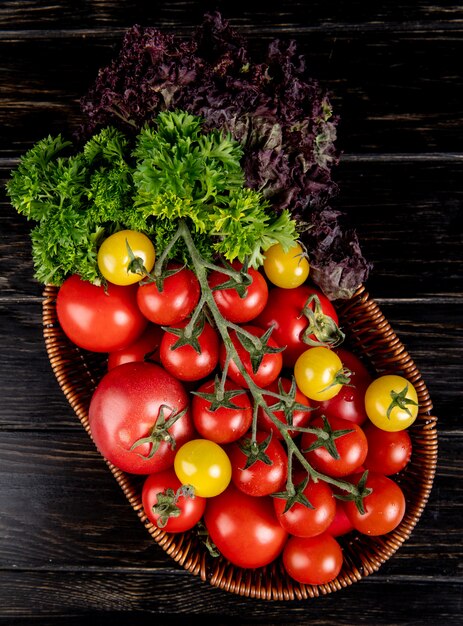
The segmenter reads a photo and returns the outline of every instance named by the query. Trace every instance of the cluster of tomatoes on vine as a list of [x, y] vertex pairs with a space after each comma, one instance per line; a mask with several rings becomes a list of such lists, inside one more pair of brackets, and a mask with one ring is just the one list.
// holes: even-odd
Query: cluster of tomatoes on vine
[[87, 350], [108, 353], [108, 371], [99, 383], [91, 400], [89, 416], [92, 437], [103, 456], [124, 472], [146, 475], [142, 495], [147, 518], [170, 533], [183, 532], [203, 522], [213, 545], [232, 563], [243, 568], [262, 567], [281, 555], [283, 566], [291, 577], [304, 584], [324, 584], [337, 576], [342, 566], [342, 549], [336, 538], [352, 530], [371, 535], [384, 535], [398, 526], [405, 512], [405, 499], [400, 487], [390, 476], [404, 469], [411, 456], [411, 441], [406, 429], [417, 418], [417, 391], [404, 377], [395, 375], [374, 377], [356, 355], [339, 345], [343, 340], [334, 306], [321, 292], [308, 283], [309, 264], [299, 244], [285, 252], [278, 243], [267, 251], [262, 272], [236, 262], [218, 267], [204, 261], [184, 233], [192, 259], [192, 269], [168, 260], [154, 276], [155, 252], [147, 236], [123, 230], [104, 241], [97, 260], [107, 284], [96, 286], [71, 275], [57, 293], [57, 315], [64, 333], [77, 345]]

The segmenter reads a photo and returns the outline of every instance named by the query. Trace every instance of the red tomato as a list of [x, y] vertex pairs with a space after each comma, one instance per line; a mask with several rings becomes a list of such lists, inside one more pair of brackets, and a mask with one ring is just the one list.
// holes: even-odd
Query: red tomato
[[334, 518], [336, 510], [336, 502], [333, 496], [333, 493], [328, 484], [322, 481], [315, 482], [311, 480], [307, 480], [298, 486], [308, 483], [302, 491], [303, 495], [312, 506], [311, 508], [305, 504], [297, 502], [293, 504], [289, 510], [285, 512], [285, 508], [287, 504], [287, 499], [277, 498], [273, 499], [274, 506], [277, 517], [281, 525], [289, 534], [301, 537], [312, 537], [318, 535], [327, 530]]
[[[235, 331], [233, 329], [230, 333], [230, 337], [245, 370], [257, 386], [264, 388], [270, 385], [273, 381], [277, 379], [282, 368], [282, 357], [281, 352], [269, 353], [265, 354], [256, 372], [253, 372], [250, 355], [249, 353], [243, 346]], [[229, 365], [228, 375], [233, 381], [247, 388], [249, 385], [232, 358]], [[242, 328], [256, 337], [262, 337], [266, 331], [253, 325], [245, 325]], [[223, 370], [226, 358], [226, 349], [223, 343], [220, 349], [220, 365]], [[279, 348], [271, 336], [267, 344], [272, 348]]]
[[[307, 425], [311, 416], [311, 411], [296, 407], [289, 412], [287, 416], [284, 410], [273, 409], [275, 417], [284, 424], [289, 424], [299, 427], [303, 427]], [[283, 438], [281, 431], [272, 421], [262, 407], [258, 408], [258, 427], [262, 430], [270, 432], [279, 439]], [[293, 382], [287, 378], [280, 378], [265, 388], [281, 396], [280, 383], [286, 395], [289, 393]], [[300, 405], [310, 407], [310, 402], [304, 394], [296, 387], [295, 392], [294, 402]], [[264, 398], [269, 408], [278, 403], [278, 399], [265, 393]], [[288, 430], [288, 434], [292, 437], [297, 436], [297, 431], [292, 431]]]
[[[301, 440], [301, 448], [309, 463], [318, 471], [333, 477], [344, 477], [356, 471], [363, 463], [366, 457], [368, 449], [367, 440], [363, 430], [356, 424], [347, 420], [332, 417], [328, 421], [329, 428], [335, 431], [350, 430], [353, 431], [335, 438], [334, 443], [340, 459], [334, 458], [325, 445], [306, 451], [317, 441], [317, 435], [309, 433], [303, 433]], [[320, 416], [310, 422], [310, 427], [324, 428], [324, 422]]]
[[367, 388], [372, 381], [372, 377], [362, 361], [353, 353], [344, 349], [338, 348], [335, 351], [341, 359], [343, 366], [352, 372], [352, 374], [349, 385], [343, 385], [338, 394], [329, 400], [317, 402], [319, 403], [313, 415], [324, 415], [329, 418], [334, 417], [339, 417], [361, 425], [367, 420], [367, 415], [365, 409], [365, 393]]
[[73, 275], [64, 281], [59, 290], [56, 303], [58, 320], [65, 335], [76, 345], [87, 350], [97, 352], [111, 352], [125, 347], [131, 344], [142, 334], [148, 322], [138, 308], [136, 300], [137, 285], [121, 286], [108, 283], [106, 287], [98, 286], [83, 280], [78, 275]]
[[[361, 533], [373, 536], [383, 535], [392, 531], [399, 525], [403, 518], [406, 506], [404, 494], [399, 486], [393, 480], [379, 473], [369, 472], [365, 486], [372, 489], [372, 493], [363, 499], [364, 513], [360, 513], [354, 501], [345, 501], [345, 507], [346, 513], [354, 528]], [[363, 474], [356, 474], [348, 478], [350, 483], [357, 484]]]
[[140, 285], [137, 294], [138, 306], [147, 319], [159, 325], [176, 325], [190, 315], [198, 303], [200, 296], [200, 285], [193, 271], [187, 268], [178, 269], [182, 266], [177, 263], [168, 263], [167, 270], [180, 269], [174, 274], [166, 277], [163, 282], [163, 290], [159, 290], [154, 282]]
[[299, 537], [290, 537], [283, 550], [283, 563], [288, 575], [300, 583], [312, 585], [324, 585], [337, 577], [342, 567], [343, 559], [341, 547], [333, 537], [327, 533], [323, 533], [314, 537], [307, 538]]
[[[165, 469], [173, 465], [176, 449], [192, 438], [194, 433], [193, 425], [188, 410], [188, 396], [182, 384], [158, 365], [149, 363], [134, 362], [121, 365], [108, 372], [102, 379], [92, 397], [89, 409], [89, 420], [92, 438], [103, 456], [121, 470], [136, 474], [148, 474]], [[168, 422], [177, 415], [181, 415], [166, 429], [163, 422]]]
[[124, 363], [136, 361], [154, 361], [159, 362], [159, 350], [160, 344], [163, 334], [161, 327], [151, 324], [149, 324], [141, 336], [128, 346], [117, 351], [110, 353], [108, 357], [108, 370]]
[[[304, 333], [308, 331], [308, 340], [324, 342], [330, 345], [339, 343], [341, 335], [336, 330], [338, 323], [338, 316], [332, 304], [322, 292], [310, 286], [304, 285], [293, 289], [274, 288], [269, 291], [268, 302], [262, 313], [255, 319], [255, 324], [267, 329], [274, 325], [272, 336], [278, 345], [285, 347], [283, 354], [284, 367], [292, 367], [300, 355], [311, 346], [304, 339]], [[313, 295], [319, 299], [320, 307], [311, 323], [302, 311]], [[309, 305], [309, 309], [313, 312], [316, 304], [313, 299]]]
[[[246, 271], [251, 280], [250, 284], [246, 286], [246, 293], [241, 297], [236, 289], [232, 288], [226, 289], [214, 289], [213, 296], [219, 310], [225, 319], [239, 324], [251, 321], [261, 313], [267, 303], [268, 293], [268, 289], [267, 284], [263, 276], [256, 269], [250, 268]], [[219, 271], [212, 271], [208, 278], [209, 287], [214, 288], [225, 283], [229, 280], [229, 276]], [[244, 265], [236, 261], [232, 263], [233, 269], [240, 271]]]
[[245, 493], [252, 496], [264, 496], [277, 492], [284, 488], [287, 475], [287, 454], [281, 443], [266, 432], [257, 430], [256, 438], [257, 444], [263, 444], [261, 455], [263, 460], [258, 459], [247, 468], [249, 458], [242, 448], [248, 449], [252, 441], [250, 435], [228, 446], [226, 451], [232, 466], [232, 480], [236, 487]]
[[[252, 407], [251, 402], [246, 392], [243, 388], [229, 380], [225, 380], [225, 397], [229, 403], [235, 405], [235, 408], [223, 406], [211, 411], [212, 400], [194, 395], [192, 403], [192, 417], [197, 432], [205, 438], [220, 444], [230, 443], [237, 440], [243, 436], [251, 426], [252, 420]], [[215, 380], [209, 380], [198, 388], [197, 393], [208, 394], [215, 394]], [[235, 392], [241, 392], [236, 395]]]
[[[203, 329], [198, 338], [200, 353], [191, 345], [185, 345], [176, 348], [174, 347], [179, 338], [177, 335], [170, 331], [166, 331], [162, 339], [160, 349], [160, 356], [161, 362], [165, 369], [181, 381], [196, 381], [210, 375], [217, 365], [219, 358], [219, 340], [216, 331], [205, 321]], [[184, 321], [179, 323], [176, 328], [185, 328], [188, 322]]]
[[369, 470], [387, 475], [391, 475], [401, 471], [406, 466], [410, 459], [412, 451], [412, 445], [410, 437], [406, 430], [392, 432], [384, 431], [371, 423], [367, 423], [364, 427], [364, 431], [368, 442], [368, 453], [364, 463], [365, 468]]
[[223, 556], [236, 566], [244, 568], [257, 568], [269, 564], [280, 554], [287, 539], [287, 534], [276, 519], [271, 498], [266, 496], [258, 498], [243, 493], [231, 483], [223, 493], [208, 500], [204, 517], [205, 523], [211, 539]]
[[347, 515], [345, 509], [345, 502], [339, 499], [335, 499], [336, 503], [336, 509], [334, 518], [330, 526], [328, 527], [327, 532], [334, 537], [341, 536], [351, 532], [354, 528]]
[[206, 499], [193, 494], [189, 495], [177, 477], [173, 469], [169, 469], [152, 474], [145, 480], [142, 490], [142, 500], [144, 511], [151, 522], [167, 532], [174, 533], [184, 532], [196, 525], [203, 516], [206, 504]]

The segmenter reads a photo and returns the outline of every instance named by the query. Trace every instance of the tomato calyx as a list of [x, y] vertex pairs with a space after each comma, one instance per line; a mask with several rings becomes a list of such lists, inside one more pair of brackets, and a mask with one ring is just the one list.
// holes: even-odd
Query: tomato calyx
[[142, 276], [148, 275], [149, 273], [145, 266], [142, 258], [135, 255], [126, 237], [125, 241], [128, 254], [130, 261], [127, 267], [127, 274], [133, 273]]
[[271, 405], [267, 405], [263, 407], [266, 412], [270, 411], [273, 412], [281, 411], [284, 413], [286, 424], [289, 426], [293, 426], [293, 416], [295, 411], [303, 411], [307, 412], [315, 410], [315, 407], [311, 407], [298, 402], [296, 400], [297, 385], [294, 376], [291, 378], [291, 386], [288, 392], [286, 392], [281, 379], [278, 380], [278, 391], [277, 402]]
[[192, 391], [191, 393], [209, 402], [211, 404], [208, 408], [209, 411], [214, 412], [220, 408], [237, 409], [242, 408], [231, 401], [235, 397], [246, 393], [245, 389], [231, 389], [227, 390], [222, 388], [220, 380], [216, 376], [214, 384], [214, 391], [211, 393]]
[[199, 314], [196, 318], [191, 320], [184, 328], [172, 327], [166, 327], [162, 326], [162, 329], [180, 338], [170, 347], [171, 350], [175, 350], [184, 346], [189, 345], [199, 354], [201, 354], [201, 347], [199, 342], [199, 338], [203, 331], [205, 326], [205, 317], [203, 314]]
[[324, 388], [320, 390], [320, 393], [324, 392], [338, 385], [347, 386], [354, 386], [350, 384], [352, 373], [348, 368], [343, 367], [336, 372], [331, 383]]
[[[185, 407], [182, 411], [176, 412], [169, 406], [163, 404], [160, 408], [157, 420], [148, 436], [139, 439], [133, 443], [130, 449], [132, 451], [139, 446], [145, 444], [152, 444], [148, 455], [139, 454], [140, 456], [148, 460], [152, 458], [159, 448], [162, 441], [167, 442], [174, 450], [176, 445], [175, 440], [169, 432], [169, 428], [188, 411], [188, 407]], [[165, 410], [171, 411], [169, 418], [166, 421]]]
[[246, 257], [244, 264], [240, 270], [235, 270], [229, 263], [225, 262], [226, 266], [225, 268], [217, 268], [223, 273], [228, 275], [229, 279], [224, 282], [212, 287], [212, 291], [234, 289], [242, 299], [247, 296], [247, 287], [252, 284], [252, 279], [248, 272], [248, 267], [249, 259]]
[[238, 327], [235, 328], [236, 335], [242, 346], [249, 354], [253, 373], [256, 374], [261, 364], [263, 359], [266, 354], [273, 354], [280, 353], [286, 348], [282, 347], [273, 347], [268, 344], [269, 341], [274, 328], [273, 324], [261, 337], [257, 337], [249, 333]]
[[152, 508], [154, 514], [158, 515], [157, 524], [159, 528], [164, 528], [171, 517], [180, 517], [181, 511], [177, 504], [180, 497], [191, 498], [195, 498], [195, 491], [193, 485], [186, 484], [179, 487], [176, 492], [172, 488], [168, 488], [157, 494], [157, 502]]
[[314, 507], [305, 495], [304, 493], [309, 481], [309, 475], [304, 480], [296, 485], [292, 485], [292, 487], [284, 491], [271, 494], [272, 497], [286, 500], [286, 504], [283, 513], [287, 512], [296, 504], [300, 504], [310, 509], [314, 509]]
[[317, 440], [312, 443], [308, 448], [302, 450], [303, 453], [307, 453], [323, 446], [335, 460], [339, 460], [340, 456], [336, 447], [335, 442], [336, 439], [352, 432], [353, 432], [353, 429], [349, 429], [333, 430], [327, 418], [323, 414], [322, 418], [323, 422], [323, 428], [317, 430], [321, 431], [317, 435]]
[[169, 268], [168, 269], [167, 265], [164, 267], [156, 267], [154, 274], [146, 272], [146, 276], [139, 284], [143, 286], [148, 284], [155, 283], [156, 287], [161, 294], [164, 289], [164, 281], [168, 278], [182, 271], [187, 265], [180, 265], [179, 267]]
[[412, 399], [405, 397], [408, 392], [408, 383], [401, 391], [397, 392], [393, 390], [390, 391], [390, 395], [392, 400], [387, 410], [386, 415], [389, 420], [391, 419], [391, 415], [392, 411], [395, 407], [399, 407], [400, 409], [405, 411], [409, 416], [413, 415], [407, 405], [419, 406], [417, 405], [419, 404]]
[[301, 316], [304, 315], [307, 319], [309, 323], [302, 336], [302, 341], [308, 345], [313, 346], [337, 347], [344, 341], [345, 335], [332, 318], [324, 313], [318, 295], [313, 294], [307, 300], [301, 312]]
[[272, 432], [270, 432], [268, 436], [260, 443], [252, 438], [247, 438], [241, 441], [239, 445], [240, 449], [246, 457], [246, 462], [243, 469], [249, 469], [255, 462], [260, 461], [267, 465], [273, 465], [272, 461], [266, 452], [272, 438]]
[[372, 493], [372, 489], [366, 486], [367, 481], [369, 472], [366, 469], [354, 489], [351, 493], [345, 495], [339, 494], [334, 494], [335, 498], [345, 501], [353, 501], [358, 510], [361, 515], [365, 515], [364, 498], [365, 498]]

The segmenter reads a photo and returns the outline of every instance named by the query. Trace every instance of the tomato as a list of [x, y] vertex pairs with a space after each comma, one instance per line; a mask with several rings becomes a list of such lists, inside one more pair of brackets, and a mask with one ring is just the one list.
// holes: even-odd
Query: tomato
[[287, 539], [287, 533], [278, 522], [275, 515], [272, 502], [270, 496], [265, 496], [258, 498], [244, 494], [232, 484], [220, 495], [208, 500], [204, 517], [205, 524], [211, 539], [223, 556], [236, 566], [244, 568], [257, 568], [269, 564], [280, 554]]
[[322, 292], [308, 285], [304, 285], [294, 289], [274, 288], [269, 291], [267, 304], [263, 311], [256, 319], [254, 323], [266, 329], [274, 326], [272, 337], [278, 345], [285, 347], [283, 354], [283, 360], [285, 367], [293, 367], [298, 357], [309, 347], [317, 343], [321, 345], [333, 346], [339, 344], [343, 340], [343, 335], [338, 327], [338, 316], [331, 302]]
[[109, 284], [105, 287], [95, 285], [81, 279], [78, 275], [73, 275], [65, 280], [59, 290], [56, 303], [58, 320], [65, 335], [76, 345], [87, 350], [97, 352], [111, 352], [126, 347], [135, 341], [142, 333], [146, 327], [148, 322], [139, 310], [136, 301], [136, 286], [130, 286], [122, 287], [117, 285]]
[[195, 494], [191, 487], [182, 485], [172, 468], [149, 475], [143, 484], [142, 493], [142, 502], [144, 510], [149, 520], [155, 525], [169, 533], [179, 533], [190, 529], [197, 524], [204, 514], [206, 503], [205, 499]]
[[245, 493], [252, 496], [264, 496], [280, 491], [285, 485], [287, 474], [287, 465], [288, 461], [286, 452], [281, 443], [269, 433], [257, 430], [256, 437], [256, 445], [251, 445], [251, 434], [227, 447], [227, 451], [232, 467], [232, 480], [236, 487]]
[[277, 243], [269, 248], [265, 253], [263, 267], [266, 275], [270, 282], [279, 287], [287, 289], [295, 288], [303, 284], [306, 280], [309, 274], [310, 267], [301, 245], [297, 243], [290, 248], [285, 252], [281, 244]]
[[346, 513], [345, 508], [345, 501], [336, 498], [336, 509], [334, 518], [327, 530], [328, 534], [332, 535], [334, 537], [341, 536], [351, 532], [354, 528], [351, 522]]
[[98, 251], [97, 260], [99, 270], [106, 280], [114, 284], [125, 286], [137, 283], [153, 269], [155, 261], [155, 249], [150, 239], [144, 234], [131, 230], [121, 230], [111, 235], [103, 241]]
[[301, 481], [299, 477], [296, 488], [299, 496], [307, 499], [305, 504], [297, 501], [285, 512], [288, 502], [288, 498], [274, 497], [273, 501], [276, 514], [279, 521], [283, 528], [292, 535], [303, 537], [310, 537], [318, 535], [327, 530], [334, 518], [336, 510], [336, 503], [331, 489], [328, 484], [322, 481], [315, 482], [306, 478]]
[[370, 422], [364, 428], [368, 444], [368, 453], [364, 462], [365, 468], [372, 471], [390, 475], [400, 472], [408, 463], [410, 459], [412, 450], [412, 445], [410, 437], [406, 430], [394, 432], [388, 432], [380, 429]]
[[[229, 276], [219, 271], [214, 271], [209, 275], [208, 280], [209, 285], [213, 290], [213, 296], [219, 310], [223, 317], [232, 322], [240, 324], [253, 320], [264, 308], [267, 302], [268, 296], [268, 289], [266, 281], [258, 271], [252, 268], [248, 268], [247, 273], [251, 280], [250, 284], [246, 286], [245, 291], [241, 297], [236, 288], [220, 289], [216, 288], [228, 282]], [[232, 268], [238, 271], [242, 269], [242, 264], [236, 261], [232, 263]]]
[[301, 440], [301, 449], [310, 464], [318, 471], [333, 477], [344, 477], [356, 471], [363, 463], [366, 457], [368, 449], [367, 439], [362, 429], [356, 424], [347, 420], [333, 417], [326, 421], [326, 427], [323, 418], [318, 417], [310, 422], [310, 427], [322, 428], [327, 431], [333, 431], [336, 436], [336, 431], [352, 431], [334, 438], [334, 445], [340, 458], [334, 458], [329, 449], [323, 445], [311, 448], [317, 445], [317, 435], [310, 433], [303, 433]]
[[[253, 370], [250, 354], [243, 346], [235, 331], [233, 329], [230, 333], [230, 337], [245, 370], [256, 385], [262, 388], [266, 387], [278, 378], [282, 367], [282, 359], [281, 352], [272, 352], [266, 353], [256, 371]], [[248, 388], [248, 383], [243, 375], [239, 370], [234, 360], [231, 359], [228, 370], [228, 377], [238, 384]], [[242, 329], [258, 338], [262, 338], [266, 332], [262, 329], [252, 325], [244, 325]], [[223, 343], [220, 348], [220, 365], [223, 370], [226, 359], [226, 349]], [[267, 343], [268, 347], [273, 350], [280, 348], [270, 336]]]
[[161, 327], [155, 325], [149, 324], [141, 336], [128, 346], [119, 350], [112, 352], [108, 355], [108, 370], [112, 369], [117, 366], [127, 362], [142, 361], [146, 360], [159, 362], [159, 350], [160, 344], [163, 334]]
[[283, 551], [283, 564], [288, 574], [295, 580], [303, 584], [316, 585], [323, 585], [335, 579], [338, 575], [342, 567], [343, 557], [340, 545], [329, 533], [323, 533], [314, 537], [290, 537]]
[[[219, 358], [219, 340], [216, 332], [209, 323], [205, 322], [197, 338], [197, 347], [199, 351], [192, 345], [188, 344], [176, 347], [176, 344], [179, 340], [179, 335], [175, 334], [175, 329], [170, 329], [166, 331], [162, 339], [160, 349], [160, 356], [161, 362], [165, 369], [181, 381], [197, 381], [211, 374], [218, 362]], [[179, 323], [176, 327], [179, 332], [187, 326], [187, 321]]]
[[365, 398], [365, 406], [368, 417], [377, 427], [383, 430], [393, 432], [408, 428], [416, 419], [418, 412], [418, 399], [416, 391], [412, 384], [408, 380], [401, 376], [395, 375], [385, 375], [377, 378], [370, 384], [366, 391]]
[[168, 273], [177, 269], [178, 271], [165, 277], [162, 286], [161, 292], [154, 281], [139, 286], [137, 297], [138, 306], [147, 319], [156, 324], [169, 326], [177, 324], [188, 317], [193, 311], [198, 303], [200, 296], [200, 285], [193, 271], [187, 268], [183, 268], [177, 263], [168, 263], [167, 268]]
[[[217, 401], [216, 396], [216, 386], [214, 380], [207, 381], [198, 388], [193, 397], [192, 406], [192, 417], [197, 432], [203, 437], [220, 444], [230, 443], [237, 440], [243, 436], [251, 426], [253, 413], [250, 399], [243, 388], [227, 379], [224, 385], [224, 405], [211, 409]], [[198, 394], [206, 394], [209, 398], [198, 396]]]
[[[311, 409], [305, 409], [301, 407], [310, 407], [309, 401], [296, 386], [294, 381], [294, 396], [292, 400], [291, 399], [292, 381], [287, 378], [281, 378], [270, 384], [266, 389], [287, 398], [288, 405], [285, 400], [280, 400], [268, 394], [263, 394], [263, 397], [269, 408], [276, 405], [283, 407], [272, 409], [276, 418], [284, 424], [289, 424], [298, 427], [306, 426], [310, 419], [311, 415]], [[281, 430], [273, 422], [261, 406], [259, 406], [257, 422], [260, 429], [270, 432], [279, 439], [283, 438]], [[288, 434], [292, 437], [298, 435], [297, 431], [287, 430]]]
[[92, 437], [101, 454], [109, 461], [121, 470], [136, 474], [148, 474], [163, 470], [173, 465], [175, 452], [181, 445], [193, 437], [194, 431], [188, 408], [188, 395], [181, 383], [159, 366], [151, 363], [131, 362], [116, 367], [103, 376], [91, 399], [89, 410], [89, 422]]
[[361, 360], [354, 354], [344, 349], [339, 348], [334, 351], [340, 358], [343, 365], [351, 372], [351, 376], [349, 385], [343, 385], [338, 394], [329, 400], [319, 401], [313, 413], [313, 416], [324, 415], [327, 417], [339, 417], [356, 423], [361, 426], [367, 419], [364, 399], [366, 390], [368, 386], [372, 381], [372, 377]]
[[[364, 513], [360, 513], [354, 501], [345, 501], [345, 508], [347, 516], [356, 530], [364, 534], [375, 536], [387, 534], [396, 528], [402, 520], [405, 513], [406, 506], [404, 494], [398, 484], [391, 479], [379, 473], [369, 472], [366, 482], [366, 488], [373, 489], [371, 493], [363, 499]], [[358, 474], [349, 477], [349, 481], [357, 485], [362, 475]]]
[[343, 385], [349, 381], [349, 377], [345, 372], [341, 361], [338, 355], [333, 351], [328, 348], [322, 347], [314, 347], [303, 352], [297, 360], [294, 369], [294, 374], [297, 385], [302, 392], [310, 399], [317, 401], [329, 400], [339, 393]]
[[225, 451], [217, 443], [204, 439], [192, 439], [183, 445], [175, 455], [174, 468], [177, 476], [181, 482], [191, 484], [199, 496], [210, 498], [223, 492], [231, 481], [231, 463]]

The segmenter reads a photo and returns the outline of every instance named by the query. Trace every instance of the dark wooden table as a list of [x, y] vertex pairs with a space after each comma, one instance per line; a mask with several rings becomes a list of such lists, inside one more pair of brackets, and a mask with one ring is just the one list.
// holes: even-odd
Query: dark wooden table
[[[252, 2], [149, 2], [70, 0], [11, 0], [0, 3], [0, 247], [0, 327], [1, 349], [0, 454], [0, 624], [13, 625], [181, 623], [242, 624], [462, 624], [462, 413], [462, 196], [463, 156], [462, 107], [463, 5], [426, 0], [362, 2], [270, 2], [252, 10]], [[3, 187], [20, 154], [48, 133], [71, 133], [77, 123], [78, 101], [95, 78], [98, 67], [112, 59], [125, 29], [135, 23], [158, 26], [184, 35], [200, 22], [204, 10], [217, 7], [247, 36], [256, 54], [275, 37], [294, 38], [307, 58], [312, 74], [331, 90], [336, 112], [341, 116], [338, 145], [345, 153], [335, 173], [341, 192], [336, 202], [357, 228], [366, 256], [375, 264], [367, 286], [420, 368], [431, 394], [439, 421], [439, 465], [430, 501], [410, 540], [375, 574], [340, 592], [308, 601], [282, 603], [249, 600], [210, 587], [175, 564], [149, 537], [66, 402], [52, 373], [43, 344], [41, 322], [41, 286], [33, 279], [27, 221], [17, 216], [6, 199]]]

